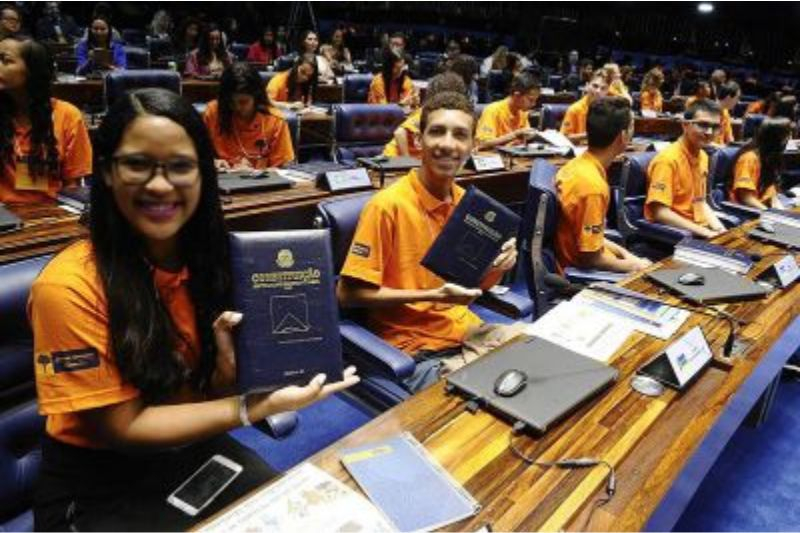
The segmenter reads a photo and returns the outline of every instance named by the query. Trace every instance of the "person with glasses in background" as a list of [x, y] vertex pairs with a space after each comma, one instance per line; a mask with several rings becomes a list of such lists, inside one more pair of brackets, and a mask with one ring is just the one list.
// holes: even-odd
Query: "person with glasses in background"
[[19, 8], [13, 4], [0, 4], [0, 38], [11, 37], [18, 37], [22, 35], [22, 14]]
[[689, 106], [684, 114], [683, 133], [680, 138], [655, 156], [648, 168], [648, 184], [644, 212], [647, 220], [690, 231], [694, 236], [711, 239], [726, 230], [708, 204], [706, 196], [709, 158], [703, 148], [711, 143], [719, 131], [721, 110], [719, 104], [709, 99], [700, 99]]
[[[189, 529], [274, 477], [274, 473], [260, 457], [227, 434], [278, 412], [297, 410], [359, 382], [353, 366], [346, 370], [342, 381], [328, 384], [324, 374], [315, 375], [305, 386], [288, 386], [269, 393], [238, 395], [235, 391], [235, 357], [232, 331], [244, 316], [231, 311], [231, 276], [227, 241], [210, 138], [198, 113], [178, 95], [164, 89], [142, 89], [117, 100], [104, 119], [97, 137], [88, 238], [74, 242], [52, 259], [32, 285], [29, 312], [34, 339], [35, 367], [39, 411], [48, 418], [42, 444], [42, 463], [34, 501], [34, 522], [36, 531], [176, 531]], [[198, 516], [190, 516], [167, 503], [167, 496], [216, 453], [244, 467], [241, 474]]]
[[277, 109], [273, 108], [266, 93], [264, 83], [258, 73], [248, 63], [235, 63], [224, 71], [220, 82], [218, 99], [210, 101], [203, 114], [203, 119], [210, 134], [216, 153], [216, 165], [219, 170], [261, 169], [279, 167], [293, 161], [295, 156], [288, 124]]
[[70, 103], [51, 97], [51, 81], [53, 77], [53, 61], [45, 46], [33, 40], [8, 37], [0, 39], [0, 203], [52, 203], [62, 188], [79, 184], [80, 179], [92, 173], [92, 145], [80, 110]]

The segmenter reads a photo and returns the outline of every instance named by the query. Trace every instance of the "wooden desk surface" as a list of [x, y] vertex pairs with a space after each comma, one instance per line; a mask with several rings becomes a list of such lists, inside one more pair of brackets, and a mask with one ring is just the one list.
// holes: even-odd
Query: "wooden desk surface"
[[[733, 416], [725, 409], [750, 377], [773, 344], [796, 316], [800, 305], [800, 285], [759, 301], [726, 305], [726, 310], [748, 323], [740, 329], [738, 337], [752, 343], [741, 359], [736, 359], [732, 366], [716, 362], [682, 395], [670, 390], [659, 398], [647, 398], [630, 389], [629, 380], [639, 366], [669, 343], [636, 333], [632, 336], [610, 362], [621, 372], [617, 384], [541, 436], [521, 436], [514, 442], [527, 455], [542, 461], [584, 456], [601, 457], [616, 467], [618, 491], [610, 503], [597, 510], [586, 530], [641, 531], [705, 438], [723, 418]], [[573, 530], [582, 528], [590, 507], [604, 492], [607, 470], [601, 467], [581, 470], [546, 469], [525, 464], [509, 451], [510, 424], [486, 412], [468, 413], [461, 397], [447, 395], [441, 382], [397, 406], [311, 458], [312, 462], [358, 491], [357, 486], [342, 467], [337, 454], [341, 449], [379, 440], [402, 431], [410, 431], [457, 480], [483, 505], [482, 511], [474, 517], [452, 525], [451, 530], [471, 531], [489, 522], [494, 530]], [[714, 352], [719, 353], [728, 330], [725, 322], [694, 313], [677, 335], [701, 324]], [[716, 242], [761, 253], [773, 252], [777, 249], [749, 241], [739, 229], [722, 236]], [[624, 285], [655, 296], [658, 289], [637, 275]], [[764, 259], [750, 275], [757, 275], [775, 259]], [[677, 301], [659, 293], [666, 301]]]

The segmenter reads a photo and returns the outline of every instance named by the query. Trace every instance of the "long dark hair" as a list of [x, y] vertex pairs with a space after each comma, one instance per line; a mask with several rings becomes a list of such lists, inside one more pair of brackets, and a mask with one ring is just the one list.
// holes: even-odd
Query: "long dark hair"
[[[59, 158], [52, 117], [53, 111], [51, 103], [51, 83], [54, 77], [53, 63], [46, 47], [36, 41], [11, 37], [5, 37], [20, 42], [20, 52], [27, 71], [27, 78], [25, 90], [28, 96], [28, 108], [24, 111], [31, 123], [31, 143], [28, 161], [29, 172], [34, 176], [43, 176], [58, 170]], [[11, 161], [14, 156], [14, 138], [15, 130], [12, 119], [17, 111], [12, 97], [4, 91], [0, 91], [0, 161]]]
[[189, 285], [201, 347], [198, 369], [191, 375], [190, 383], [198, 391], [206, 390], [215, 367], [216, 347], [212, 332], [213, 320], [230, 305], [230, 280], [227, 239], [218, 193], [217, 177], [213, 159], [213, 147], [200, 116], [178, 95], [164, 89], [141, 89], [117, 100], [102, 122], [95, 146], [94, 176], [91, 193], [90, 234], [99, 273], [108, 303], [110, 346], [123, 377], [139, 389], [147, 402], [165, 400], [185, 383], [186, 366], [174, 355], [179, 338], [174, 323], [155, 292], [151, 269], [145, 256], [143, 243], [120, 211], [104, 178], [112, 169], [112, 159], [128, 126], [139, 117], [150, 115], [166, 117], [181, 126], [192, 140], [198, 155], [201, 184], [201, 195], [197, 209], [179, 232], [179, 252], [190, 274]]
[[[307, 29], [300, 33], [299, 38], [297, 42], [297, 51], [300, 56], [307, 53], [317, 54], [319, 50], [319, 34], [313, 30]], [[312, 52], [307, 52], [305, 49], [305, 39], [311, 34], [317, 35], [318, 40], [318, 44], [317, 49]]]
[[[276, 37], [275, 32], [271, 26], [268, 26], [263, 29], [259, 38], [259, 42], [262, 48], [270, 50], [272, 59], [273, 61], [277, 59], [278, 55], [278, 49]], [[264, 35], [268, 32], [273, 33], [273, 38], [272, 43], [268, 45], [264, 39]]]
[[303, 102], [314, 102], [318, 83], [318, 72], [316, 56], [313, 54], [301, 54], [295, 61], [288, 77], [288, 84], [289, 100], [293, 99], [297, 86], [297, 70], [304, 64], [310, 64], [313, 68], [313, 73], [310, 79], [306, 84], [302, 86], [302, 90]]
[[[395, 82], [393, 79], [393, 70], [394, 64], [400, 61], [405, 61], [406, 57], [399, 51], [386, 47], [383, 52], [383, 63], [381, 69], [381, 75], [384, 82], [385, 92], [388, 100], [392, 86]], [[398, 87], [402, 87], [403, 83], [408, 74], [405, 70], [397, 81]], [[398, 95], [401, 93], [398, 89]]]
[[[89, 50], [100, 47], [110, 49], [113, 41], [113, 29], [109, 18], [104, 15], [96, 15], [92, 17], [91, 22], [87, 31], [87, 44]], [[107, 38], [105, 43], [98, 43], [92, 31], [91, 26], [96, 20], [100, 20], [104, 22], [108, 29]]]
[[222, 31], [218, 25], [214, 23], [210, 23], [202, 28], [199, 36], [198, 47], [198, 60], [201, 65], [208, 65], [212, 60], [212, 52], [226, 67], [230, 63], [229, 58], [222, 39], [216, 49], [212, 50], [210, 42], [210, 34], [215, 31], [219, 31], [222, 37]]
[[267, 113], [270, 103], [265, 89], [265, 85], [259, 74], [246, 62], [236, 62], [224, 70], [220, 81], [218, 97], [219, 122], [218, 129], [222, 135], [233, 135], [233, 94], [246, 94], [252, 96], [255, 101], [256, 112]]
[[733, 171], [739, 159], [747, 152], [755, 150], [759, 158], [761, 168], [758, 185], [758, 195], [760, 196], [772, 185], [780, 184], [780, 176], [784, 166], [783, 153], [791, 132], [790, 120], [786, 118], [765, 118], [759, 127], [755, 136], [744, 146], [738, 151], [733, 161], [729, 178], [729, 191], [733, 187]]

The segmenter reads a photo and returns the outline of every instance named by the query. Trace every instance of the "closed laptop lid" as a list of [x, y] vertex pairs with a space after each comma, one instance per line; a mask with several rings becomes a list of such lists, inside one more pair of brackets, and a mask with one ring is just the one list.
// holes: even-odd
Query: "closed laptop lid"
[[[743, 300], [762, 297], [768, 293], [767, 289], [742, 276], [732, 274], [720, 269], [704, 268], [692, 266], [677, 268], [663, 268], [646, 274], [650, 279], [692, 301], [700, 303], [707, 303]], [[702, 276], [704, 280], [702, 284], [694, 285], [686, 284], [679, 281], [682, 276], [690, 273]]]
[[420, 167], [422, 162], [419, 159], [408, 156], [400, 156], [394, 157], [379, 156], [372, 158], [359, 158], [358, 162], [371, 169], [380, 170], [408, 170]]
[[8, 209], [0, 203], [0, 232], [4, 232], [13, 231], [21, 228], [22, 224], [21, 219], [8, 210]]
[[[446, 381], [470, 397], [479, 399], [489, 406], [514, 419], [522, 422], [543, 433], [556, 421], [566, 415], [583, 402], [613, 382], [619, 373], [615, 368], [578, 354], [560, 346], [536, 337], [528, 337], [502, 347], [449, 375]], [[509, 369], [521, 370], [527, 374], [527, 385], [515, 395], [510, 397], [498, 396], [494, 391], [495, 382], [499, 376]]]
[[226, 174], [221, 174], [218, 179], [218, 184], [220, 191], [224, 194], [230, 194], [238, 192], [265, 191], [276, 189], [288, 188], [292, 186], [292, 181], [288, 179], [273, 173], [269, 173], [253, 176], [249, 174], [237, 173], [228, 173]]
[[800, 248], [800, 228], [797, 228], [782, 224], [777, 223], [773, 224], [775, 231], [773, 233], [762, 230], [757, 227], [749, 232], [748, 235], [757, 239], [767, 242], [791, 248]]

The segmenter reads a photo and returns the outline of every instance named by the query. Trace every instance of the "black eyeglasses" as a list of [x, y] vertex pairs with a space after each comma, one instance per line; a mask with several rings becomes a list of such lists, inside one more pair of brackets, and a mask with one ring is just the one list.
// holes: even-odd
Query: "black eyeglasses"
[[713, 134], [720, 130], [722, 124], [713, 122], [701, 121], [689, 121], [694, 127], [700, 131], [706, 132], [710, 130]]
[[154, 178], [158, 169], [162, 170], [166, 180], [175, 187], [187, 187], [195, 184], [199, 176], [198, 161], [190, 158], [177, 157], [163, 162], [140, 154], [120, 155], [112, 158], [117, 174], [122, 182], [131, 185], [143, 185]]

